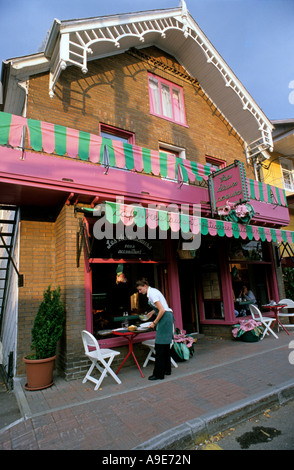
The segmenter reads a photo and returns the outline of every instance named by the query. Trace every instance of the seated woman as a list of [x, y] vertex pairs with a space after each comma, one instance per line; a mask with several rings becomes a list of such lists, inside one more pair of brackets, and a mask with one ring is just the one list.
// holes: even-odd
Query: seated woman
[[244, 285], [241, 290], [239, 297], [240, 297], [245, 300], [251, 301], [255, 304], [256, 303], [256, 299], [252, 291], [248, 289], [248, 286]]
[[[244, 285], [242, 288], [240, 293], [239, 296], [244, 301], [250, 301], [251, 304], [255, 304], [257, 303], [256, 300], [254, 293], [250, 289], [249, 291], [248, 286]], [[250, 315], [250, 313], [249, 304], [242, 307], [244, 308], [241, 311], [242, 315], [240, 314], [239, 316]]]

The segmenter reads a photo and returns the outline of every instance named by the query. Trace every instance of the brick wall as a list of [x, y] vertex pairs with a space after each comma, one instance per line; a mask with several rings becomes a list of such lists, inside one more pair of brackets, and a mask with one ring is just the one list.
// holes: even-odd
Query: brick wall
[[[61, 287], [64, 293], [64, 300], [66, 315], [65, 331], [60, 346], [60, 352], [57, 365], [60, 372], [68, 379], [80, 374], [81, 366], [80, 362], [84, 357], [81, 336], [81, 331], [86, 327], [85, 294], [84, 265], [81, 261], [79, 269], [77, 266], [76, 259], [76, 234], [78, 230], [78, 220], [74, 215], [74, 207], [65, 205], [62, 209], [55, 223], [55, 241], [56, 259], [55, 263], [56, 280]], [[81, 258], [83, 257], [83, 252]]]
[[[168, 72], [149, 64], [144, 60], [125, 53], [93, 61], [88, 63], [88, 73], [84, 76], [77, 67], [72, 66], [63, 71], [56, 86], [55, 95], [51, 100], [48, 94], [49, 74], [40, 74], [30, 79], [27, 116], [75, 128], [99, 135], [99, 123], [111, 125], [135, 133], [136, 145], [158, 150], [158, 141], [185, 148], [188, 159], [205, 163], [205, 155], [225, 160], [229, 165], [236, 159], [246, 162], [241, 140], [198, 87], [180, 78], [176, 73]], [[182, 126], [149, 114], [149, 103], [147, 71], [158, 75], [174, 83], [183, 87], [187, 122], [188, 127]], [[144, 52], [154, 55], [156, 59], [182, 73], [187, 73], [174, 59], [155, 48], [146, 48]], [[254, 177], [251, 167], [246, 165], [247, 177]]]
[[[81, 339], [81, 330], [85, 328], [85, 297], [84, 268], [82, 263], [79, 269], [76, 265], [76, 233], [78, 229], [78, 222], [74, 215], [74, 207], [64, 205], [55, 222], [49, 222], [38, 220], [22, 220], [20, 231], [20, 272], [24, 274], [24, 287], [19, 289], [18, 351], [17, 362], [17, 375], [25, 373], [22, 357], [30, 352], [31, 336], [31, 331], [36, 313], [43, 298], [43, 293], [50, 283], [53, 288], [60, 286], [66, 314], [64, 333], [59, 345], [58, 352], [57, 369], [66, 377], [71, 377], [81, 369], [78, 363], [83, 355], [83, 351]], [[34, 218], [33, 212], [30, 218]]]
[[54, 286], [54, 274], [55, 270], [53, 237], [54, 225], [52, 222], [46, 222], [26, 220], [22, 220], [20, 226], [20, 266], [19, 270], [24, 276], [24, 286], [19, 289], [18, 330], [17, 369], [17, 374], [24, 374], [24, 368], [22, 357], [31, 352], [31, 330], [33, 326], [33, 322], [38, 309], [39, 305], [43, 298], [43, 293], [50, 283]]

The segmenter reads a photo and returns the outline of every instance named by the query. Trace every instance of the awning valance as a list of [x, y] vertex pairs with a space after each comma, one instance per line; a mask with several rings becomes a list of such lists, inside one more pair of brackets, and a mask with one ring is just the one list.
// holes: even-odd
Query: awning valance
[[[185, 159], [163, 152], [156, 151], [122, 142], [105, 138], [85, 132], [55, 124], [26, 118], [6, 113], [0, 112], [0, 145], [10, 145], [14, 147], [21, 147], [22, 143], [23, 128], [25, 127], [28, 136], [29, 144], [34, 151], [65, 156], [103, 165], [107, 167], [112, 167], [150, 174], [164, 178], [169, 178], [177, 181], [179, 174], [183, 183], [191, 183], [207, 181], [212, 170], [211, 166]], [[287, 201], [284, 189], [246, 178], [246, 182], [250, 199], [287, 207]]]
[[[206, 235], [253, 240], [294, 243], [294, 232], [292, 231], [253, 225], [248, 225], [216, 219], [207, 218], [199, 216], [187, 214], [175, 211], [168, 211], [150, 207], [146, 207], [107, 201], [104, 204], [104, 216], [108, 222], [115, 225], [121, 222], [126, 226], [133, 225], [140, 228], [147, 226], [150, 230], [158, 228], [163, 231], [171, 230], [173, 232], [179, 232]], [[84, 214], [96, 217], [102, 215], [101, 210], [86, 208], [79, 208]]]

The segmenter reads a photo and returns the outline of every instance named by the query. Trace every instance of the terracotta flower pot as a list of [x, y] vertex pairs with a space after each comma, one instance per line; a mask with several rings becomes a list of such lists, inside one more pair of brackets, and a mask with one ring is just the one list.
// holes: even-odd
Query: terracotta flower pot
[[33, 391], [34, 390], [41, 390], [49, 387], [53, 385], [53, 372], [56, 355], [50, 358], [34, 360], [26, 358], [23, 358], [26, 368], [27, 384], [23, 387], [27, 390]]

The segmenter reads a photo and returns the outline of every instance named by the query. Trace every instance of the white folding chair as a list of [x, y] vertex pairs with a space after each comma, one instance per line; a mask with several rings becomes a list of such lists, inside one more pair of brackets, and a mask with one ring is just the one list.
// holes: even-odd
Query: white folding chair
[[[117, 376], [110, 367], [114, 357], [120, 354], [120, 352], [110, 349], [101, 349], [96, 339], [92, 334], [85, 330], [82, 330], [82, 338], [85, 351], [85, 355], [89, 358], [92, 363], [86, 375], [83, 380], [83, 384], [88, 380], [96, 384], [94, 390], [98, 389], [108, 372], [119, 385], [121, 381]], [[90, 375], [95, 367], [98, 369], [101, 374], [99, 380], [98, 380]], [[103, 367], [98, 364], [99, 362]], [[108, 358], [108, 361], [104, 360]]]
[[[278, 312], [278, 317], [294, 317], [294, 301], [286, 298], [287, 299], [282, 299], [277, 303], [282, 305], [286, 305], [288, 306], [284, 308]], [[286, 328], [293, 327], [294, 327], [294, 323], [290, 323], [286, 325], [288, 327]], [[288, 309], [291, 309], [291, 312], [288, 311]], [[278, 332], [279, 330], [279, 324], [278, 326]]]
[[270, 327], [271, 323], [275, 321], [275, 318], [267, 317], [263, 316], [262, 314], [256, 305], [250, 303], [249, 307], [251, 314], [252, 318], [256, 321], [257, 321], [261, 322], [265, 329], [264, 330], [263, 335], [261, 339], [263, 339], [265, 335], [266, 334], [270, 334], [267, 332], [271, 332], [276, 339], [278, 339], [278, 337]]
[[[155, 339], [151, 339], [143, 342], [141, 343], [146, 346], [150, 349], [145, 361], [143, 365], [143, 367], [146, 367], [149, 361], [155, 361]], [[176, 369], [178, 366], [178, 365], [171, 356], [171, 363]], [[171, 348], [173, 344], [173, 341], [170, 346]]]

